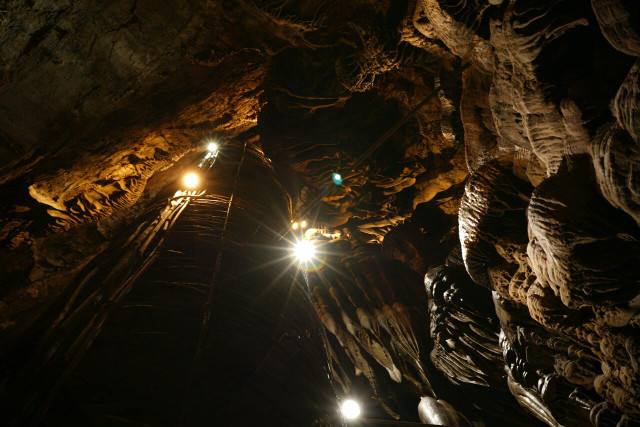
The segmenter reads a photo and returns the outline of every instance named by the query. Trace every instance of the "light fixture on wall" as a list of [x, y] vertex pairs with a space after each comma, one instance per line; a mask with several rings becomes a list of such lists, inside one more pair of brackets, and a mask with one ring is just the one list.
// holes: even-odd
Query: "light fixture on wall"
[[301, 263], [307, 263], [311, 262], [315, 255], [315, 246], [311, 240], [303, 239], [296, 242], [293, 247], [293, 254], [297, 261]]
[[359, 417], [361, 411], [360, 406], [357, 402], [351, 399], [347, 399], [349, 400], [345, 400], [341, 406], [341, 411], [344, 416], [348, 419], [355, 419]]
[[197, 174], [193, 173], [187, 173], [184, 177], [183, 182], [186, 187], [192, 189], [198, 186], [200, 179]]
[[216, 153], [218, 150], [218, 145], [216, 142], [210, 141], [212, 142], [208, 142], [207, 146], [207, 150], [211, 153]]

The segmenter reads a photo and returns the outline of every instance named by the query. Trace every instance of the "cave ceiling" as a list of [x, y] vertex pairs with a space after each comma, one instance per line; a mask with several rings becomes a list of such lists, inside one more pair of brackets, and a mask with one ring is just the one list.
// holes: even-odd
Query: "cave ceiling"
[[[308, 310], [282, 309], [292, 318], [304, 318], [294, 329], [265, 322], [263, 336], [279, 335], [273, 348], [265, 341], [237, 342], [247, 353], [266, 354], [260, 361], [247, 357], [244, 381], [202, 370], [202, 391], [208, 378], [233, 384], [234, 396], [274, 393], [274, 401], [289, 395], [268, 390], [286, 386], [261, 372], [287, 368], [269, 355], [293, 351], [285, 336], [307, 336], [308, 348], [324, 348], [333, 390], [340, 398], [359, 393], [373, 417], [448, 425], [640, 426], [640, 4], [632, 0], [167, 0], [6, 0], [0, 4], [0, 396], [15, 395], [6, 416], [17, 425], [37, 425], [31, 406], [39, 399], [54, 408], [72, 404], [49, 393], [47, 384], [58, 384], [62, 396], [77, 394], [81, 383], [57, 373], [71, 368], [46, 367], [58, 350], [67, 364], [80, 346], [68, 337], [85, 334], [90, 304], [110, 322], [92, 348], [90, 339], [71, 365], [79, 375], [91, 376], [126, 323], [122, 312], [100, 307], [108, 301], [129, 307], [133, 297], [149, 303], [179, 296], [144, 292], [162, 273], [159, 263], [185, 248], [179, 239], [202, 227], [197, 241], [224, 239], [228, 224], [238, 246], [286, 244], [280, 237], [291, 221], [305, 220], [326, 249], [322, 270], [305, 273], [307, 293], [292, 297]], [[183, 175], [204, 159], [207, 141], [219, 142], [208, 194], [183, 211], [175, 207], [189, 193], [178, 193]], [[256, 262], [247, 253], [232, 250], [207, 274], [232, 276]], [[327, 398], [322, 369], [308, 371], [318, 389], [299, 384], [301, 406]], [[219, 292], [196, 290], [228, 302], [220, 310], [233, 318], [232, 304], [245, 305], [249, 287], [225, 294], [225, 278]], [[207, 220], [224, 214], [223, 199], [231, 206], [237, 191], [240, 216], [235, 221]], [[196, 359], [234, 364], [200, 342]], [[153, 425], [177, 425], [169, 408], [166, 417], [126, 417]], [[94, 414], [90, 425], [124, 425], [124, 415], [109, 419]], [[22, 379], [35, 360], [48, 377]], [[52, 410], [49, 425], [65, 425], [66, 409]], [[270, 271], [251, 280], [275, 283], [281, 276]], [[289, 307], [277, 290], [263, 301]], [[118, 386], [135, 391], [135, 381], [122, 377]], [[211, 415], [194, 409], [193, 426]], [[212, 243], [206, 250], [221, 254], [227, 249]], [[314, 425], [331, 425], [330, 418], [315, 417]], [[186, 299], [186, 306], [201, 307], [201, 300]], [[334, 173], [342, 175], [340, 186], [331, 181]], [[147, 242], [146, 229], [160, 234]], [[231, 321], [221, 328], [246, 327]], [[191, 264], [206, 260], [192, 253]], [[136, 370], [133, 352], [127, 369]], [[273, 412], [266, 403], [255, 411]], [[266, 308], [259, 316], [276, 316]]]

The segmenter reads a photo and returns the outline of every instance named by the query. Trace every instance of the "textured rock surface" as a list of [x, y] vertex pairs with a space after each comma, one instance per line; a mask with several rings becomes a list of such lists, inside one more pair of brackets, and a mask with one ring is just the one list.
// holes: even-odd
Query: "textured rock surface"
[[513, 273], [513, 269], [517, 262], [518, 253], [526, 243], [526, 223], [525, 210], [527, 206], [531, 187], [528, 183], [519, 179], [509, 170], [511, 165], [508, 161], [503, 164], [497, 161], [485, 165], [473, 174], [467, 182], [459, 213], [460, 241], [464, 263], [469, 274], [475, 281], [492, 290], [504, 293], [505, 289], [504, 277]]
[[612, 46], [621, 51], [629, 55], [640, 56], [640, 39], [638, 21], [640, 14], [640, 9], [636, 3], [628, 0], [592, 0], [591, 3], [601, 29], [603, 34]]
[[[628, 301], [637, 293], [635, 283], [637, 276], [636, 230], [629, 223], [629, 219], [612, 209], [584, 179], [584, 171], [579, 168], [575, 172], [561, 173], [547, 179], [534, 191], [528, 210], [528, 221], [530, 233], [528, 252], [531, 266], [539, 281], [544, 285], [550, 286], [568, 307], [579, 308], [588, 305], [607, 305], [618, 304]], [[560, 194], [556, 190], [560, 184], [572, 190]]]
[[640, 197], [638, 191], [640, 187], [638, 168], [640, 161], [639, 145], [640, 137], [640, 98], [639, 94], [640, 86], [640, 67], [637, 61], [623, 83], [614, 100], [613, 112], [617, 120], [607, 125], [602, 126], [594, 140], [591, 150], [598, 182], [601, 191], [605, 198], [615, 207], [623, 210], [632, 216], [640, 225]]
[[[166, 201], [180, 186], [181, 175], [204, 158], [206, 141], [214, 138], [222, 145], [216, 165], [225, 171], [213, 188], [227, 195], [233, 183], [231, 146], [246, 141], [266, 154], [277, 179], [292, 198], [292, 213], [265, 194], [281, 192], [272, 188], [253, 195], [265, 211], [281, 210], [281, 225], [246, 227], [236, 238], [247, 243], [271, 233], [265, 253], [303, 235], [285, 233], [288, 222], [306, 219], [306, 236], [322, 244], [318, 264], [305, 273], [309, 294], [296, 296], [305, 308], [292, 317], [319, 316], [303, 328], [287, 323], [285, 335], [255, 344], [275, 372], [311, 347], [330, 368], [336, 394], [361, 398], [366, 415], [416, 421], [427, 412], [474, 425], [639, 425], [640, 231], [640, 65], [640, 9], [634, 0], [437, 0], [375, 1], [269, 0], [177, 1], [167, 5], [148, 0], [84, 1], [12, 1], [0, 4], [0, 300], [0, 401], [12, 396], [12, 412], [52, 402], [64, 409], [71, 399], [48, 387], [60, 370], [71, 369], [67, 391], [83, 388], [71, 367], [103, 384], [111, 379], [94, 373], [102, 358], [118, 357], [108, 350], [128, 320], [101, 299], [120, 292], [154, 305], [153, 280], [117, 282], [129, 266], [120, 250], [176, 216], [178, 201]], [[24, 356], [40, 341], [60, 357], [39, 359], [52, 375], [36, 384], [31, 400], [18, 398], [29, 393], [29, 385], [15, 382], [16, 372], [29, 372]], [[224, 225], [204, 201], [194, 228], [218, 235]], [[91, 348], [92, 308], [114, 326]], [[225, 317], [224, 328], [241, 343], [246, 335], [232, 326], [243, 324], [245, 304]], [[186, 272], [211, 272], [205, 255], [181, 261]], [[196, 301], [208, 284], [192, 282], [183, 303]], [[133, 350], [121, 361], [132, 369], [144, 350]], [[238, 380], [235, 397], [257, 398]], [[121, 380], [128, 387], [145, 381], [141, 374]], [[169, 258], [173, 247], [154, 239]], [[333, 184], [332, 173], [342, 174], [342, 184]], [[87, 361], [72, 358], [88, 351]], [[66, 422], [62, 408], [55, 421]], [[271, 394], [263, 387], [258, 400]], [[225, 381], [234, 383], [231, 369]]]

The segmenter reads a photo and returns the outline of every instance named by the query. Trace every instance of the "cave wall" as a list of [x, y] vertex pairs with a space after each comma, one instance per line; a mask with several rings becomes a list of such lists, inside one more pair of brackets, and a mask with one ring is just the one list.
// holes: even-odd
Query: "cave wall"
[[[265, 151], [293, 202], [293, 219], [306, 218], [328, 253], [322, 270], [309, 273], [311, 296], [328, 335], [334, 384], [342, 395], [360, 393], [377, 416], [417, 420], [416, 406], [421, 397], [449, 402], [448, 413], [457, 424], [633, 425], [640, 422], [638, 351], [638, 241], [640, 234], [638, 97], [640, 9], [632, 0], [528, 1], [524, 0], [300, 1], [178, 1], [169, 6], [141, 0], [129, 0], [98, 7], [91, 2], [14, 1], [1, 7], [0, 152], [6, 160], [0, 171], [0, 241], [0, 327], [5, 349], [19, 345], [34, 332], [56, 298], [73, 290], [82, 268], [144, 214], [202, 152], [206, 139], [253, 139]], [[446, 403], [425, 411], [420, 415], [425, 422]], [[331, 183], [332, 172], [342, 174], [342, 185]], [[401, 120], [405, 123], [389, 135], [385, 133]]]
[[14, 355], [6, 381], [11, 392], [1, 404], [9, 425], [209, 425], [214, 422], [230, 425], [332, 425], [337, 419], [336, 395], [329, 382], [323, 331], [303, 282], [295, 278], [286, 258], [274, 261], [272, 251], [264, 249], [274, 241], [271, 230], [281, 227], [290, 213], [290, 199], [277, 180], [269, 162], [256, 144], [245, 140], [225, 143], [224, 160], [208, 157], [200, 169], [203, 181], [198, 190], [178, 191], [168, 198], [160, 196], [141, 218], [128, 226], [129, 233], [114, 240], [76, 275], [74, 283], [58, 298], [36, 326], [43, 329], [25, 363]]
[[[357, 370], [368, 377], [377, 397], [384, 396], [379, 376], [361, 367], [376, 364], [386, 381], [397, 382], [397, 365], [416, 395], [426, 393], [429, 387], [409, 366], [413, 358], [432, 365], [460, 387], [484, 387], [511, 395], [531, 414], [548, 425], [631, 424], [638, 422], [637, 323], [637, 214], [634, 207], [636, 152], [634, 107], [637, 102], [635, 54], [628, 49], [637, 35], [637, 7], [627, 2], [466, 2], [422, 1], [410, 3], [392, 44], [374, 31], [361, 39], [347, 80], [338, 62], [335, 69], [342, 86], [357, 93], [345, 102], [334, 88], [306, 87], [295, 96], [282, 89], [282, 72], [266, 81], [278, 87], [264, 92], [269, 101], [258, 118], [268, 127], [277, 126], [277, 142], [268, 148], [304, 177], [300, 195], [300, 212], [315, 192], [322, 192], [324, 204], [316, 214], [326, 227], [340, 229], [351, 241], [367, 245], [422, 275], [442, 263], [450, 273], [427, 279], [431, 342], [411, 356], [406, 350], [407, 334], [424, 335], [424, 301], [405, 311], [394, 291], [400, 282], [413, 287], [402, 272], [371, 274], [375, 278], [365, 283], [362, 272], [349, 272], [353, 284], [363, 293], [384, 283], [379, 300], [340, 294], [338, 278], [317, 286], [318, 310]], [[405, 115], [416, 103], [417, 86], [438, 95], [408, 122], [413, 139], [403, 141], [401, 130], [361, 168], [358, 155], [337, 148], [340, 138], [350, 138], [349, 150], [358, 147], [351, 129], [361, 134], [362, 113], [351, 110], [361, 95], [397, 102]], [[468, 289], [445, 291], [448, 276], [462, 275], [457, 282], [484, 287], [490, 316], [479, 307], [464, 307], [464, 295], [482, 291]], [[330, 173], [336, 171], [348, 177], [340, 188], [324, 193]], [[444, 234], [459, 234], [460, 253], [444, 261], [452, 246]], [[340, 103], [333, 119], [312, 102]], [[438, 212], [421, 221], [416, 209], [421, 203]], [[458, 215], [457, 230], [445, 218], [451, 213]], [[392, 329], [399, 315], [409, 327]], [[360, 342], [359, 355], [351, 348], [353, 336]], [[466, 179], [463, 193], [455, 193], [456, 185]], [[291, 122], [282, 119], [282, 108], [288, 108]], [[402, 56], [396, 65], [380, 60]], [[326, 136], [333, 125], [338, 139]], [[435, 124], [437, 132], [427, 133], [424, 129]], [[400, 79], [413, 81], [411, 91]], [[437, 56], [437, 67], [427, 62]], [[485, 401], [484, 408], [499, 411]], [[512, 421], [518, 410], [506, 416]], [[419, 50], [407, 48], [403, 40]]]

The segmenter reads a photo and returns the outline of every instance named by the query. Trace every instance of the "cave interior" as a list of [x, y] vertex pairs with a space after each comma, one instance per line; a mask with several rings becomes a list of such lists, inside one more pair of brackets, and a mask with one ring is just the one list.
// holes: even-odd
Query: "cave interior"
[[0, 320], [0, 426], [366, 426], [373, 425], [640, 427], [640, 3], [636, 0], [110, 0], [7, 0], [0, 2]]

